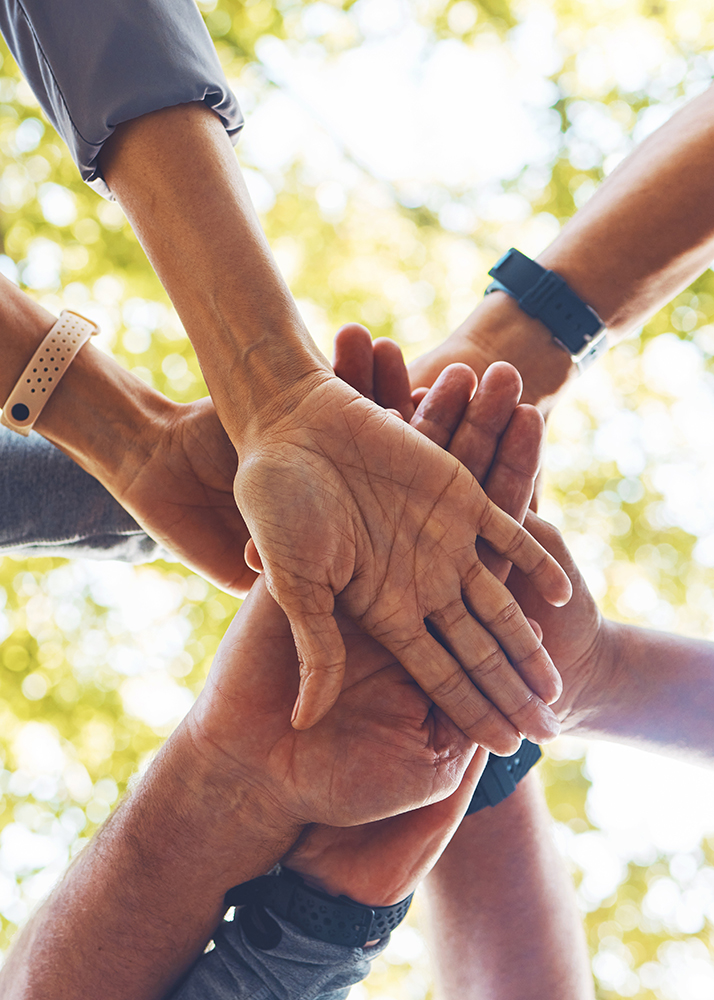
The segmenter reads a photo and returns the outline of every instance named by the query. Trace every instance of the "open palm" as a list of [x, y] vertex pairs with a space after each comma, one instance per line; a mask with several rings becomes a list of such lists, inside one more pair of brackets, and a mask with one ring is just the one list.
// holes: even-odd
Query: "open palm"
[[[521, 568], [548, 600], [561, 603], [569, 597], [569, 586], [559, 566], [520, 526], [491, 503], [471, 475], [458, 462], [399, 419], [376, 406], [335, 377], [312, 390], [293, 410], [261, 434], [260, 449], [240, 463], [234, 490], [265, 568], [267, 587], [289, 617], [299, 655], [302, 678], [296, 725], [310, 726], [328, 710], [341, 688], [345, 649], [332, 613], [336, 604], [396, 657], [428, 694], [472, 738], [501, 754], [514, 751], [519, 738], [510, 722], [526, 707], [518, 673], [551, 673], [553, 666], [514, 600], [479, 560], [474, 545], [479, 534]], [[549, 732], [525, 730], [532, 739], [548, 738]], [[439, 638], [429, 635], [425, 619]]]

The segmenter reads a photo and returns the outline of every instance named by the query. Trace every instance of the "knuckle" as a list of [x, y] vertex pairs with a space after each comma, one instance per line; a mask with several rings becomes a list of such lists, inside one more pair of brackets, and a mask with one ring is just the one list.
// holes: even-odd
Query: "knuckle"
[[518, 604], [514, 600], [510, 600], [496, 612], [496, 614], [487, 618], [482, 616], [482, 621], [491, 629], [495, 630], [502, 635], [511, 635], [518, 631], [522, 626], [523, 622], [523, 617], [522, 612]]
[[457, 696], [461, 695], [461, 700], [467, 696], [467, 692], [463, 688], [471, 685], [465, 673], [457, 670], [429, 685], [425, 690], [431, 699], [442, 707], [446, 704], [454, 700]]
[[428, 617], [430, 622], [439, 629], [450, 629], [463, 623], [470, 616], [460, 597], [452, 600], [442, 607], [430, 613]]
[[470, 667], [468, 672], [470, 677], [477, 678], [481, 683], [485, 680], [494, 675], [500, 673], [505, 663], [505, 657], [499, 647], [494, 646], [483, 656], [479, 660], [474, 666]]

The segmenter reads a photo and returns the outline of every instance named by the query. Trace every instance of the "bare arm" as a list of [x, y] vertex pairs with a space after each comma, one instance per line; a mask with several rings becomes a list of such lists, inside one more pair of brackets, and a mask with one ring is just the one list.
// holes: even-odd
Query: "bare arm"
[[[80, 350], [39, 417], [35, 429], [101, 482], [146, 531], [179, 559], [224, 589], [243, 597], [256, 577], [245, 564], [243, 553], [249, 534], [231, 493], [238, 458], [208, 398], [188, 405], [175, 404], [142, 382], [89, 342]], [[0, 338], [4, 362], [0, 370], [0, 405], [4, 404], [15, 383], [56, 318], [0, 275]]]
[[[714, 189], [711, 166], [714, 156], [714, 88], [709, 89], [682, 109], [640, 145], [602, 184], [596, 194], [567, 224], [553, 243], [536, 260], [561, 275], [584, 301], [593, 307], [609, 328], [608, 338], [612, 343], [638, 326], [700, 274], [714, 258]], [[429, 385], [444, 365], [456, 360], [468, 363], [480, 374], [493, 360], [507, 360], [516, 366], [524, 379], [524, 399], [548, 411], [575, 372], [567, 354], [555, 345], [547, 328], [527, 315], [503, 292], [491, 293], [444, 344], [411, 366], [412, 385]]]
[[584, 934], [570, 878], [552, 839], [551, 822], [536, 773], [530, 773], [507, 800], [465, 818], [446, 851], [426, 880], [433, 957], [439, 1000], [529, 1000], [536, 995], [555, 1000], [590, 1000], [594, 995]]

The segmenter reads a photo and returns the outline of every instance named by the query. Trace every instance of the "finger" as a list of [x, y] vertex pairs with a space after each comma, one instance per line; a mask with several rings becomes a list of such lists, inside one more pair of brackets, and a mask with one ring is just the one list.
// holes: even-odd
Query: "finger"
[[311, 728], [327, 713], [339, 696], [344, 678], [346, 655], [343, 639], [332, 613], [334, 601], [329, 593], [330, 609], [311, 610], [307, 612], [302, 608], [297, 611], [281, 603], [289, 621], [298, 657], [300, 673], [300, 685], [291, 720], [293, 727], [300, 730]]
[[[533, 493], [534, 483], [539, 469], [544, 437], [544, 421], [538, 410], [528, 404], [520, 404], [514, 411], [507, 427], [502, 435], [484, 487], [487, 494], [493, 502], [521, 524], [524, 518]], [[480, 538], [477, 543], [477, 552], [483, 563], [499, 579], [505, 582], [511, 565]]]
[[247, 566], [255, 572], [258, 573], [263, 573], [263, 567], [262, 560], [252, 538], [250, 538], [246, 544], [244, 551], [244, 558]]
[[465, 364], [453, 364], [444, 369], [419, 405], [410, 422], [412, 426], [441, 447], [446, 448], [459, 425], [476, 386], [477, 380], [474, 371]]
[[515, 752], [520, 744], [519, 732], [478, 689], [453, 657], [442, 644], [430, 635], [425, 625], [422, 634], [401, 637], [393, 633], [379, 638], [383, 645], [391, 651], [434, 703], [472, 740], [501, 756], [507, 756]]
[[540, 642], [544, 641], [543, 640], [543, 632], [541, 627], [539, 623], [528, 616], [527, 620], [537, 637]]
[[509, 593], [506, 599], [508, 607], [503, 618], [497, 616], [487, 623], [486, 618], [494, 609], [480, 601], [478, 622], [460, 598], [429, 615], [429, 623], [481, 692], [517, 730], [536, 742], [546, 742], [559, 733], [559, 723], [545, 702], [556, 700], [562, 689], [559, 677], [548, 656]]
[[373, 342], [374, 386], [374, 399], [381, 407], [397, 409], [406, 421], [410, 420], [414, 412], [414, 405], [411, 398], [411, 390], [407, 371], [401, 349], [395, 341], [388, 338], [378, 338]]
[[490, 499], [499, 507], [520, 523], [522, 523], [529, 505], [540, 465], [544, 440], [545, 424], [540, 412], [532, 405], [522, 404], [516, 407], [500, 441], [485, 484], [485, 490]]
[[412, 391], [411, 395], [413, 404], [416, 409], [429, 391], [427, 387], [418, 387]]
[[506, 362], [496, 362], [486, 370], [457, 430], [454, 434], [449, 449], [450, 453], [466, 466], [479, 483], [483, 484], [496, 454], [499, 441], [513, 415], [522, 391], [522, 380], [516, 369]]
[[507, 514], [488, 500], [481, 513], [476, 531], [491, 545], [494, 550], [519, 568], [548, 603], [558, 607], [566, 604], [572, 595], [572, 589], [568, 576], [559, 564], [529, 533]]
[[373, 345], [370, 333], [364, 326], [356, 323], [344, 325], [336, 334], [333, 350], [333, 367], [336, 375], [367, 398], [374, 400], [373, 359]]

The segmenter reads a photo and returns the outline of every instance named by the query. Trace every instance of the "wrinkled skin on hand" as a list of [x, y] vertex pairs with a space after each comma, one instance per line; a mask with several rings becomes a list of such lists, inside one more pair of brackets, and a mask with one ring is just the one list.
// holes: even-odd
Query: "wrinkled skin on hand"
[[343, 616], [338, 616], [348, 654], [344, 687], [334, 707], [318, 724], [306, 731], [295, 730], [289, 722], [298, 682], [297, 659], [289, 623], [260, 580], [254, 586], [223, 639], [204, 688], [187, 719], [197, 747], [213, 761], [216, 768], [229, 769], [237, 782], [257, 789], [255, 799], [270, 805], [268, 811], [286, 816], [288, 825], [318, 823], [341, 827], [372, 822], [445, 798], [457, 788], [477, 747], [430, 700], [390, 653]]
[[[527, 708], [518, 674], [551, 676], [552, 665], [528, 623], [503, 586], [484, 568], [474, 549], [479, 535], [521, 568], [550, 601], [564, 602], [570, 589], [559, 567], [520, 527], [489, 501], [477, 483], [460, 464], [394, 415], [386, 413], [335, 378], [314, 387], [291, 413], [261, 431], [259, 448], [248, 452], [236, 475], [235, 494], [263, 563], [268, 588], [289, 617], [299, 655], [302, 683], [295, 725], [312, 726], [333, 704], [341, 685], [345, 650], [332, 614], [335, 604], [388, 649], [468, 736], [499, 753], [510, 753], [517, 745], [517, 725], [508, 724]], [[487, 691], [490, 704], [470, 680], [471, 673]], [[437, 630], [441, 643], [427, 633], [425, 619]], [[536, 739], [548, 739], [551, 732], [525, 732]]]

